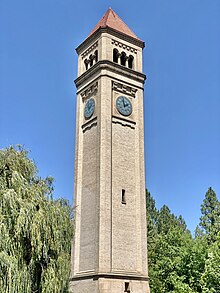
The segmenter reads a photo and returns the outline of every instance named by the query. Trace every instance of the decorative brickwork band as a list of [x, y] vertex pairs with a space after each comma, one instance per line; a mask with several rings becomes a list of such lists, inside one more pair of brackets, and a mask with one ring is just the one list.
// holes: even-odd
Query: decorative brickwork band
[[134, 48], [124, 44], [120, 42], [113, 39], [112, 40], [112, 44], [114, 44], [114, 45], [119, 47], [123, 49], [131, 52], [132, 53], [137, 54], [137, 49]]
[[85, 99], [90, 97], [96, 94], [96, 93], [98, 89], [98, 82], [96, 82], [93, 84], [84, 91], [81, 93], [82, 99], [85, 100]]
[[121, 83], [113, 81], [113, 85], [112, 86], [113, 90], [116, 90], [125, 94], [131, 95], [131, 96], [135, 97], [135, 95], [137, 91], [138, 90], [127, 85], [125, 85]]
[[95, 43], [91, 45], [88, 49], [81, 54], [82, 58], [84, 58], [89, 54], [97, 47], [98, 47], [98, 41], [95, 42]]

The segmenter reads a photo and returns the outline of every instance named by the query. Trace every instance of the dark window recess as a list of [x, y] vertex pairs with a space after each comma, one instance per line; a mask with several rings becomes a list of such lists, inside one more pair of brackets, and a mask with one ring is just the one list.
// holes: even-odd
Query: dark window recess
[[119, 63], [118, 62], [118, 50], [117, 49], [113, 49], [113, 62]]
[[123, 188], [122, 191], [122, 204], [126, 204], [125, 190]]
[[127, 53], [123, 52], [121, 54], [121, 65], [125, 66], [126, 64], [126, 54]]
[[90, 67], [93, 66], [93, 56], [91, 54], [89, 58], [90, 60]]
[[130, 286], [129, 282], [125, 282], [125, 288], [124, 292], [130, 293], [131, 291], [130, 290]]
[[128, 59], [128, 66], [131, 70], [133, 67], [133, 61], [134, 57], [130, 55]]
[[99, 61], [98, 60], [98, 52], [97, 49], [94, 53], [95, 57], [95, 62]]
[[84, 62], [85, 63], [86, 71], [88, 68], [88, 62], [87, 58]]

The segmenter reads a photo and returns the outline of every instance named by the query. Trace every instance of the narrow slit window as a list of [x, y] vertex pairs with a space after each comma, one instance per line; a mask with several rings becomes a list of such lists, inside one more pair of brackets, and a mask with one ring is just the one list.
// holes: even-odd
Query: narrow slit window
[[122, 204], [126, 204], [126, 198], [125, 193], [125, 189], [122, 189]]
[[125, 288], [124, 292], [130, 293], [130, 283], [129, 282], [125, 282]]

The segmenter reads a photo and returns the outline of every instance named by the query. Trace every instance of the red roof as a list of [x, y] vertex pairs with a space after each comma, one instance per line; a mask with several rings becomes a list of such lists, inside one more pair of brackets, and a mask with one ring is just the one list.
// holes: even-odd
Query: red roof
[[95, 27], [90, 33], [88, 37], [90, 36], [101, 27], [102, 28], [110, 27], [118, 31], [136, 39], [140, 41], [141, 41], [135, 34], [121, 19], [110, 7], [105, 14]]

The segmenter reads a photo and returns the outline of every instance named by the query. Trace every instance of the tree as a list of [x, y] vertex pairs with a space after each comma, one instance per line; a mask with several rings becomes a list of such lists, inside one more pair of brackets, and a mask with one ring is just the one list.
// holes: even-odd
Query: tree
[[205, 262], [205, 267], [204, 272], [202, 276], [203, 293], [219, 293], [220, 291], [220, 232], [219, 232], [214, 243], [212, 243], [208, 249], [208, 255]]
[[220, 292], [220, 230], [220, 203], [213, 189], [210, 187], [206, 193], [205, 198], [201, 206], [201, 210], [202, 216], [200, 217], [200, 221], [199, 225], [201, 229], [197, 231], [197, 239], [199, 238], [206, 242], [206, 256], [204, 259], [204, 268], [201, 279], [202, 289], [202, 293], [216, 293]]
[[148, 249], [149, 271], [151, 293], [164, 293], [170, 292], [183, 293], [196, 292], [189, 286], [189, 277], [187, 273], [187, 269], [185, 265], [189, 249], [192, 247], [193, 241], [190, 233], [186, 228], [186, 224], [182, 216], [177, 217], [171, 213], [169, 208], [165, 205], [158, 211], [155, 206], [155, 201], [147, 190], [146, 197], [147, 195], [147, 209], [148, 231]]
[[160, 293], [175, 292], [184, 293], [193, 292], [190, 288], [187, 280], [187, 276], [185, 268], [185, 258], [188, 253], [188, 249], [192, 243], [192, 239], [189, 233], [178, 228], [173, 226], [169, 229], [167, 233], [159, 233], [155, 239], [154, 244], [149, 247], [149, 271], [151, 292], [153, 293], [162, 292]]
[[185, 221], [181, 215], [178, 217], [171, 213], [170, 209], [165, 205], [160, 209], [160, 211], [159, 212], [156, 226], [157, 226], [158, 233], [164, 233], [164, 234], [168, 233], [169, 229], [173, 227], [176, 227], [182, 229], [184, 232], [186, 229], [186, 225]]
[[156, 224], [158, 216], [158, 211], [156, 208], [155, 201], [148, 190], [146, 190], [146, 201], [147, 219], [147, 225], [148, 239], [147, 237], [148, 243], [148, 247], [152, 241], [153, 243], [156, 232]]
[[219, 202], [215, 193], [213, 189], [210, 187], [206, 193], [205, 198], [202, 205], [201, 206], [201, 211], [202, 215], [200, 218], [200, 224], [199, 224], [203, 232], [207, 237], [208, 242], [211, 243], [216, 239], [217, 235], [220, 230], [220, 202]]
[[32, 160], [28, 158], [28, 152], [20, 147], [10, 147], [0, 151], [0, 255], [0, 284], [1, 292], [9, 293], [20, 292], [24, 293], [35, 292], [67, 292], [69, 279], [71, 239], [72, 238], [71, 209], [67, 202], [63, 199], [53, 200], [52, 196], [53, 188], [53, 179], [50, 177], [43, 179], [38, 176], [36, 166]]
[[197, 237], [199, 238], [192, 239], [192, 240], [186, 248], [186, 252], [185, 256], [181, 258], [182, 264], [182, 271], [185, 276], [185, 281], [190, 287], [193, 291], [194, 292], [202, 292], [202, 287], [201, 278], [204, 271], [205, 266], [205, 262], [207, 255], [207, 242], [205, 238], [203, 237]]

